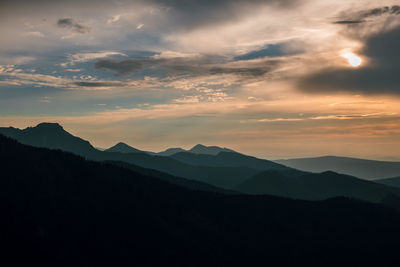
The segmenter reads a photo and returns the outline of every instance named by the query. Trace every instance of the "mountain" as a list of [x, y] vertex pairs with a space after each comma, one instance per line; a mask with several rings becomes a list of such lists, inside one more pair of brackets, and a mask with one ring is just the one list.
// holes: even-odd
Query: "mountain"
[[236, 152], [232, 150], [227, 148], [221, 148], [217, 146], [206, 146], [199, 144], [197, 144], [189, 150], [188, 151], [188, 152], [196, 154], [201, 154], [216, 155], [221, 152]]
[[297, 199], [316, 200], [321, 200], [341, 196], [379, 203], [384, 201], [389, 195], [393, 195], [400, 196], [400, 189], [380, 184], [370, 181], [359, 179], [355, 177], [340, 174], [329, 171], [321, 173], [307, 173], [297, 177], [289, 176], [276, 171], [264, 171], [252, 177], [233, 189], [241, 192], [251, 194], [266, 194], [293, 198]]
[[182, 187], [111, 164], [89, 161], [70, 153], [27, 146], [0, 135], [0, 160], [2, 164], [0, 184], [0, 208], [2, 216], [0, 223], [0, 245], [2, 249], [2, 262], [11, 262], [6, 266], [19, 266], [36, 265], [45, 267], [52, 266], [163, 266], [167, 263], [172, 266], [258, 266], [262, 265], [287, 266], [339, 266], [344, 262], [348, 265], [370, 265], [392, 266], [398, 262], [398, 241], [400, 237], [400, 213], [381, 205], [342, 198], [331, 199], [324, 201], [303, 201], [267, 196], [230, 195], [189, 190]]
[[72, 152], [81, 155], [87, 156], [96, 154], [99, 151], [93, 147], [89, 142], [78, 137], [76, 137], [64, 130], [62, 126], [57, 123], [41, 123], [34, 127], [29, 127], [25, 129], [21, 130], [16, 128], [10, 127], [0, 127], [0, 134], [13, 138], [24, 144], [26, 144], [37, 147], [41, 147], [55, 149], [59, 149], [65, 151]]
[[394, 177], [390, 178], [386, 178], [382, 179], [374, 180], [374, 182], [386, 185], [400, 188], [400, 177]]
[[105, 150], [107, 152], [112, 152], [129, 153], [146, 153], [142, 151], [132, 147], [122, 142], [120, 142], [115, 145]]
[[188, 152], [180, 152], [169, 156], [172, 158], [188, 164], [199, 166], [229, 167], [245, 167], [254, 169], [259, 170], [267, 170], [271, 169], [278, 170], [294, 170], [292, 169], [268, 160], [260, 159], [235, 152], [220, 152], [216, 155], [202, 154], [195, 154]]
[[164, 151], [156, 153], [154, 154], [161, 156], [170, 156], [174, 155], [178, 153], [184, 153], [186, 152], [194, 154], [215, 155], [216, 155], [221, 152], [236, 152], [232, 150], [227, 148], [223, 148], [216, 146], [206, 146], [199, 144], [191, 148], [192, 149], [187, 150], [180, 148], [170, 148]]
[[181, 148], [169, 148], [164, 151], [156, 153], [157, 155], [162, 156], [170, 156], [180, 152], [184, 152], [187, 151]]
[[290, 159], [284, 160], [276, 160], [275, 162], [294, 168], [305, 171], [314, 172], [322, 172], [330, 170], [336, 172], [350, 175], [369, 180], [379, 179], [380, 178], [395, 177], [400, 175], [400, 162], [393, 162], [369, 160], [354, 158], [343, 157], [327, 156], [322, 157]]

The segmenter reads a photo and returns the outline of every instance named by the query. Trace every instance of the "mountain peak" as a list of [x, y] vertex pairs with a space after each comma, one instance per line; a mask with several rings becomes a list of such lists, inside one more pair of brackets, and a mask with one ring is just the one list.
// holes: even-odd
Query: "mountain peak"
[[157, 155], [164, 156], [170, 156], [180, 152], [184, 152], [187, 151], [179, 147], [175, 148], [169, 148], [164, 151], [158, 152]]
[[70, 134], [66, 131], [64, 129], [61, 125], [57, 123], [43, 122], [33, 127], [28, 127], [23, 130], [22, 131], [33, 134], [44, 136], [54, 135], [58, 135], [69, 136]]
[[117, 147], [132, 147], [123, 142], [119, 142], [114, 146]]
[[43, 122], [41, 123], [40, 123], [36, 126], [31, 128], [43, 129], [50, 130], [64, 130], [62, 126], [58, 123]]
[[39, 147], [43, 147], [53, 149], [60, 149], [65, 151], [72, 152], [78, 154], [91, 155], [92, 153], [96, 153], [96, 151], [89, 142], [78, 137], [74, 136], [68, 132], [58, 123], [43, 122], [33, 127], [28, 127], [22, 130], [14, 128], [6, 128], [0, 129], [0, 132], [5, 135], [13, 138], [24, 144]]
[[132, 147], [125, 143], [121, 142], [120, 142], [115, 145], [111, 147], [110, 148], [105, 150], [107, 152], [112, 152], [129, 153], [135, 153], [142, 152], [142, 151]]
[[200, 144], [198, 144], [194, 146], [189, 150], [202, 149], [207, 148], [207, 146]]
[[216, 155], [221, 152], [235, 152], [232, 150], [227, 148], [223, 148], [216, 146], [206, 146], [201, 144], [197, 144], [189, 150], [187, 151], [196, 154], [201, 154]]

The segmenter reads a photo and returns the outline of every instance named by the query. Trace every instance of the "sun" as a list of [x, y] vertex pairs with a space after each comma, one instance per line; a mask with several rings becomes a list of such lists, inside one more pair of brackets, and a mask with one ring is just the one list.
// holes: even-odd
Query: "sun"
[[343, 57], [346, 58], [350, 66], [355, 67], [357, 67], [361, 65], [362, 63], [362, 58], [353, 53], [349, 52], [347, 52], [342, 54]]

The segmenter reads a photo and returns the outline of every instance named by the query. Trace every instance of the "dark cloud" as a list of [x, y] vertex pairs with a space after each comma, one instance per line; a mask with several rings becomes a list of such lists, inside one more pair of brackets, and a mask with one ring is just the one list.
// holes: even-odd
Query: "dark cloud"
[[71, 83], [74, 85], [80, 87], [105, 87], [120, 86], [124, 84], [120, 82], [108, 82], [86, 81], [79, 81], [81, 82], [77, 82]]
[[204, 64], [205, 59], [198, 59], [196, 60], [184, 58], [163, 58], [147, 57], [149, 58], [136, 59], [138, 58], [119, 61], [111, 59], [107, 59], [99, 60], [95, 63], [95, 68], [105, 71], [111, 71], [115, 72], [117, 76], [126, 76], [138, 73], [145, 70], [150, 70], [156, 72], [162, 70], [162, 71], [170, 74], [193, 73], [199, 74], [204, 72], [204, 67], [201, 65]]
[[365, 49], [361, 52], [370, 59], [368, 65], [355, 69], [329, 69], [308, 76], [300, 80], [299, 85], [300, 89], [309, 92], [327, 92], [342, 91], [366, 93], [379, 94], [379, 93], [400, 94], [400, 54], [398, 50], [400, 46], [400, 27], [390, 31], [386, 32], [368, 39], [365, 44]]
[[365, 22], [365, 20], [338, 20], [340, 21], [335, 21], [334, 24], [357, 24]]
[[250, 67], [243, 67], [229, 68], [219, 67], [211, 68], [209, 71], [210, 74], [233, 74], [241, 76], [250, 77], [256, 77], [263, 76], [269, 72], [274, 69], [274, 68], [273, 64], [272, 64], [268, 66]]
[[74, 19], [70, 18], [62, 18], [64, 19], [59, 19], [57, 22], [57, 26], [61, 28], [66, 28], [71, 30], [74, 32], [83, 34], [86, 33], [90, 32], [90, 28], [83, 25], [75, 21]]
[[[119, 61], [111, 59], [103, 59], [105, 60], [100, 60], [95, 63], [95, 68], [105, 71], [113, 71], [117, 73], [117, 75], [123, 76], [135, 73], [140, 71], [144, 69], [149, 65], [150, 61], [146, 59], [131, 59]], [[157, 64], [159, 62], [154, 61], [154, 64]]]
[[232, 62], [219, 58], [220, 62], [216, 64], [212, 56], [202, 56], [204, 57], [186, 58], [158, 58], [130, 59], [119, 61], [112, 59], [106, 59], [98, 60], [95, 64], [95, 68], [105, 71], [111, 71], [115, 72], [117, 76], [125, 76], [135, 74], [144, 71], [148, 71], [150, 70], [158, 74], [161, 71], [168, 74], [173, 75], [187, 74], [190, 75], [202, 75], [225, 74], [235, 74], [241, 76], [253, 77], [262, 76], [274, 69], [280, 62], [271, 60], [267, 62], [256, 65], [234, 66], [229, 64]]
[[368, 18], [385, 15], [400, 15], [400, 6], [396, 5], [393, 6], [389, 7], [388, 6], [366, 10], [351, 13], [340, 16], [343, 19], [332, 22], [335, 24], [352, 25], [354, 25], [366, 22]]
[[361, 13], [361, 17], [363, 18], [367, 18], [373, 16], [379, 16], [385, 14], [393, 14], [397, 15], [400, 14], [400, 6], [396, 6], [398, 5], [390, 7], [387, 6], [379, 8], [375, 8], [370, 10], [364, 11]]

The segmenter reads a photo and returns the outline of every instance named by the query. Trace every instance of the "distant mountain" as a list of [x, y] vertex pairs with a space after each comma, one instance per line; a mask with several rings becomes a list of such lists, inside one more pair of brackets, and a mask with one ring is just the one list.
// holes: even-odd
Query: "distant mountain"
[[400, 177], [394, 177], [390, 178], [386, 178], [382, 179], [374, 180], [374, 182], [386, 185], [400, 188]]
[[257, 170], [268, 170], [272, 169], [277, 170], [294, 170], [277, 163], [268, 160], [260, 159], [235, 152], [229, 152], [221, 151], [217, 155], [203, 154], [196, 154], [188, 152], [181, 152], [174, 154], [170, 157], [185, 163], [198, 166], [228, 167], [244, 167], [251, 168]]
[[301, 176], [295, 177], [287, 176], [279, 172], [273, 171], [264, 171], [250, 178], [235, 188], [238, 191], [250, 194], [264, 194], [288, 197], [297, 199], [316, 200], [321, 200], [341, 196], [349, 197], [377, 203], [383, 202], [385, 198], [391, 195], [395, 195], [400, 196], [400, 189], [380, 184], [370, 181], [359, 179], [355, 177], [340, 174], [329, 171], [321, 173], [307, 173]]
[[196, 154], [201, 154], [216, 155], [221, 152], [236, 152], [232, 150], [227, 148], [223, 148], [216, 146], [206, 146], [199, 144], [191, 148], [188, 152]]
[[184, 152], [187, 151], [181, 148], [169, 148], [164, 151], [156, 153], [157, 155], [162, 156], [170, 156], [180, 152]]
[[200, 144], [198, 144], [191, 148], [192, 149], [187, 150], [180, 148], [170, 148], [166, 150], [161, 152], [155, 153], [154, 154], [161, 156], [171, 156], [180, 153], [186, 152], [194, 154], [211, 155], [216, 155], [221, 152], [234, 152], [236, 151], [227, 148], [223, 148], [216, 146], [207, 146]]
[[324, 201], [303, 201], [267, 196], [228, 195], [191, 190], [111, 164], [89, 161], [70, 153], [22, 145], [11, 139], [0, 136], [0, 156], [1, 168], [0, 191], [0, 208], [2, 218], [0, 222], [0, 242], [2, 261], [8, 266], [97, 266], [166, 266], [219, 266], [258, 266], [267, 264], [275, 266], [341, 266], [345, 263], [349, 266], [391, 266], [398, 261], [398, 241], [400, 237], [400, 216], [398, 212], [380, 205], [342, 198], [337, 198]]
[[145, 153], [145, 152], [132, 147], [122, 142], [120, 142], [115, 145], [105, 150], [107, 152], [112, 152], [129, 153]]
[[151, 155], [144, 153], [127, 153], [103, 152], [94, 160], [99, 160], [103, 161], [105, 160], [120, 161], [133, 164], [141, 167], [153, 169], [167, 173], [171, 175], [184, 178], [203, 182], [226, 189], [230, 189], [244, 181], [259, 172], [259, 170], [246, 167], [226, 167], [204, 166], [196, 166], [179, 161], [169, 157]]
[[291, 159], [283, 160], [276, 160], [275, 162], [294, 168], [305, 171], [314, 172], [334, 171], [339, 173], [346, 174], [369, 180], [379, 179], [380, 178], [395, 177], [400, 175], [400, 162], [396, 162], [378, 161], [344, 157], [324, 156], [325, 157]]

